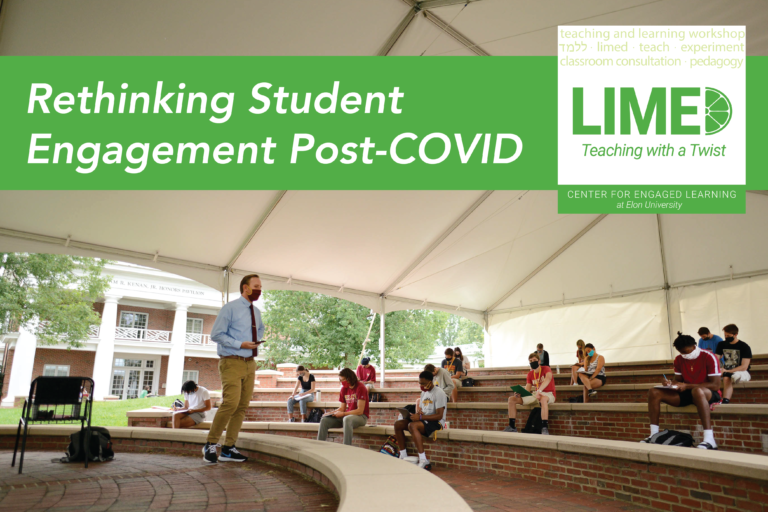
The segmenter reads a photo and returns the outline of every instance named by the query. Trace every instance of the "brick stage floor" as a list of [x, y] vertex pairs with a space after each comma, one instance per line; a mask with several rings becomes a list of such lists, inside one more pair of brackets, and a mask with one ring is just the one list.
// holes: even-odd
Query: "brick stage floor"
[[443, 479], [463, 497], [475, 512], [533, 512], [566, 511], [570, 512], [647, 511], [649, 509], [636, 506], [628, 503], [591, 494], [582, 493], [557, 486], [532, 482], [521, 478], [507, 478], [484, 473], [452, 469], [435, 468], [432, 473]]
[[114, 461], [91, 464], [86, 471], [81, 463], [65, 464], [53, 463], [52, 459], [64, 456], [59, 452], [30, 452], [25, 453], [24, 474], [18, 475], [18, 467], [10, 468], [12, 453], [6, 452], [0, 453], [0, 511], [48, 510], [61, 512], [118, 510], [122, 512], [145, 511], [197, 511], [220, 512], [242, 510], [272, 512], [326, 511], [331, 512], [337, 509], [338, 501], [330, 492], [316, 483], [288, 470], [260, 463], [220, 463], [215, 466], [205, 465], [201, 458], [171, 455], [119, 453]]

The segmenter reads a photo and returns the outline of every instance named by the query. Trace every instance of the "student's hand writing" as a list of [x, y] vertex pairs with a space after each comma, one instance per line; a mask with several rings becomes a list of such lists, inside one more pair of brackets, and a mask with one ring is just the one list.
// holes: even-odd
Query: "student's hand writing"
[[411, 414], [410, 416], [410, 420], [413, 421], [420, 421], [419, 416], [419, 414]]
[[662, 385], [667, 386], [671, 386], [672, 384], [672, 382], [671, 381], [667, 379], [663, 379], [662, 384]]

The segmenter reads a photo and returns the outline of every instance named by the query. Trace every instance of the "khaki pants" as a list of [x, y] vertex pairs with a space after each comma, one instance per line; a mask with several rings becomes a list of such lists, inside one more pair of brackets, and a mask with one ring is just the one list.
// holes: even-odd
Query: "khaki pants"
[[367, 417], [363, 415], [349, 415], [342, 418], [338, 418], [331, 416], [323, 417], [319, 426], [317, 440], [324, 442], [327, 438], [329, 428], [339, 428], [343, 427], [343, 444], [348, 445], [352, 444], [353, 434], [354, 428], [365, 426], [367, 422]]
[[225, 446], [232, 446], [236, 443], [244, 418], [246, 410], [252, 398], [255, 381], [255, 372], [256, 364], [254, 360], [246, 361], [235, 359], [220, 359], [218, 366], [223, 389], [223, 400], [213, 421], [208, 437], [208, 442], [213, 444], [218, 443], [222, 432], [226, 430]]

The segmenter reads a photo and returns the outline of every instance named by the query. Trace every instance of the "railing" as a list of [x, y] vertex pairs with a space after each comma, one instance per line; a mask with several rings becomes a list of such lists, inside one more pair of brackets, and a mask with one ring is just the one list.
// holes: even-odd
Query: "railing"
[[210, 339], [210, 335], [206, 334], [190, 333], [186, 333], [186, 344], [203, 345], [211, 345], [213, 344]]
[[92, 338], [98, 338], [99, 336], [100, 330], [100, 326], [98, 325], [91, 325], [89, 328], [89, 337]]
[[116, 327], [115, 339], [130, 340], [137, 340], [149, 342], [170, 342], [171, 332], [167, 331], [143, 329], [120, 327]]

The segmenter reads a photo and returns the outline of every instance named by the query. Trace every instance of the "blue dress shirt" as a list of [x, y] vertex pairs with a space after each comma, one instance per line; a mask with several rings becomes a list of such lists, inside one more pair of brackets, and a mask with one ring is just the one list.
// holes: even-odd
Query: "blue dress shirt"
[[252, 339], [251, 307], [253, 307], [256, 321], [258, 340], [263, 339], [265, 327], [261, 319], [261, 311], [241, 295], [237, 300], [228, 303], [223, 306], [218, 314], [211, 332], [211, 340], [217, 344], [217, 353], [220, 357], [233, 355], [250, 358], [253, 354], [252, 349], [241, 349], [241, 343], [247, 341], [257, 341]]

